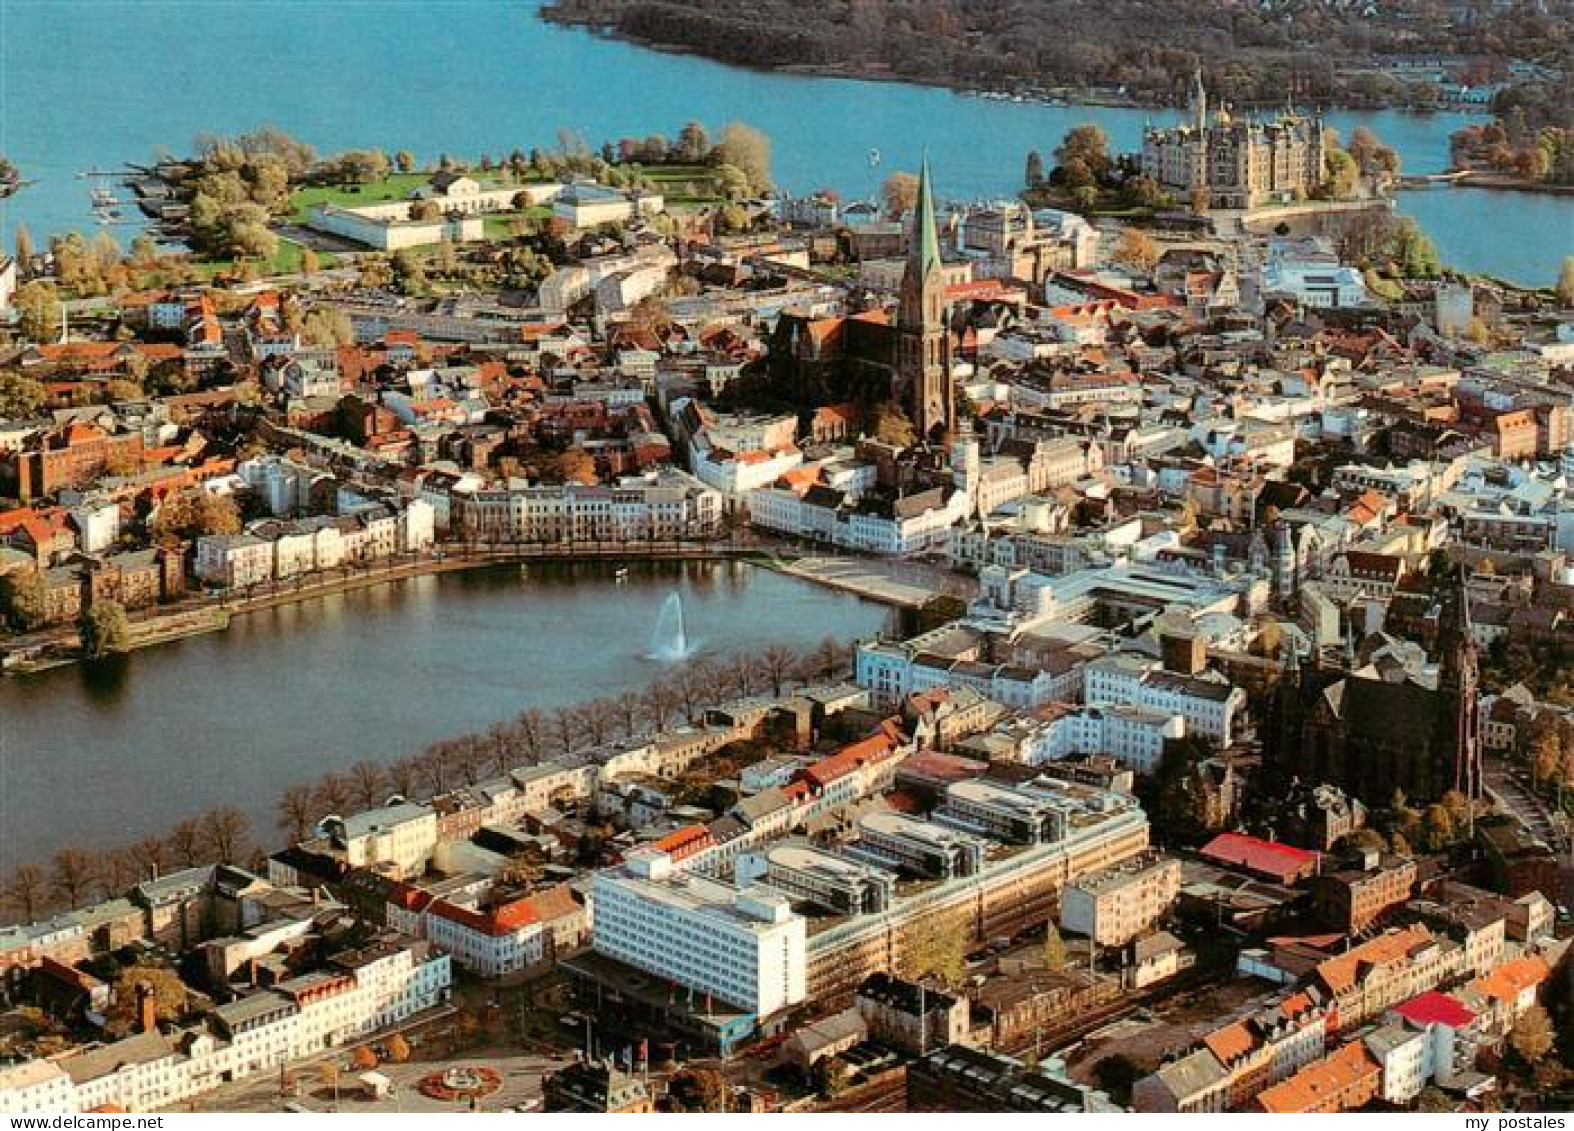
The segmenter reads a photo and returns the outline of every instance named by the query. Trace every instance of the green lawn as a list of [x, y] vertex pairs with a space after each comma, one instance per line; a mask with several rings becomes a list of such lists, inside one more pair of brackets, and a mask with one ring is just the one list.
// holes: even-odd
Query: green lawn
[[[294, 241], [280, 237], [275, 255], [261, 268], [264, 275], [290, 274], [299, 273], [304, 246]], [[230, 259], [193, 259], [193, 266], [206, 279], [210, 280], [216, 276], [234, 269], [236, 263]], [[324, 269], [336, 265], [337, 258], [330, 252], [318, 252], [318, 267]]]
[[431, 175], [427, 173], [394, 173], [381, 181], [359, 186], [336, 186], [314, 185], [300, 188], [291, 196], [292, 218], [298, 222], [306, 222], [309, 208], [321, 204], [329, 204], [345, 207], [387, 202], [406, 198], [416, 188], [426, 183]]
[[[704, 204], [715, 203], [721, 199], [714, 177], [714, 171], [710, 166], [701, 164], [659, 165], [645, 166], [636, 164], [631, 167], [653, 183], [669, 203], [682, 204]], [[691, 183], [701, 191], [692, 194], [686, 191]]]
[[518, 212], [502, 213], [488, 213], [483, 216], [484, 236], [489, 240], [504, 240], [512, 237], [510, 227], [513, 220], [521, 216], [529, 220], [543, 220], [552, 217], [552, 208], [548, 205], [538, 205]]

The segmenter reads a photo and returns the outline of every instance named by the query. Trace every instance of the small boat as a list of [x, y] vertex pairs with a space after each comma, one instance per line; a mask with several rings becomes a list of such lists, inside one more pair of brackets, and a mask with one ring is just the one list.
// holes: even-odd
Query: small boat
[[614, 574], [614, 578], [616, 582], [621, 583], [625, 582], [629, 579], [630, 571], [627, 567], [619, 567]]

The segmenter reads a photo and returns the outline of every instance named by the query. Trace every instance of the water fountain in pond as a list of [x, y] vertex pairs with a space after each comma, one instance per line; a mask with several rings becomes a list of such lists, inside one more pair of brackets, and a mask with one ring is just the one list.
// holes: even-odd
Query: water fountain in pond
[[696, 650], [686, 634], [681, 596], [678, 592], [673, 592], [663, 602], [651, 640], [648, 658], [664, 662], [677, 662], [688, 658]]

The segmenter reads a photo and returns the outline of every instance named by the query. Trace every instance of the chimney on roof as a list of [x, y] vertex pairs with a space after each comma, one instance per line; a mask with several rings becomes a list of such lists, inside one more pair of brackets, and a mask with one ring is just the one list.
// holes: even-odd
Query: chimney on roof
[[152, 985], [144, 980], [136, 984], [135, 991], [137, 999], [138, 1032], [149, 1033], [157, 1031], [157, 1004]]

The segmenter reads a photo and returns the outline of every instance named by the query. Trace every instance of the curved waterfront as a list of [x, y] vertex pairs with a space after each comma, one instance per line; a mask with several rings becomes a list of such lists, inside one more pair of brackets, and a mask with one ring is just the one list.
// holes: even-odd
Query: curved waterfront
[[443, 737], [480, 729], [532, 707], [544, 709], [646, 686], [665, 666], [645, 658], [662, 603], [679, 592], [691, 645], [708, 654], [777, 643], [808, 648], [832, 634], [842, 640], [877, 634], [890, 618], [886, 608], [742, 563], [631, 564], [627, 581], [614, 581], [614, 564], [570, 566], [502, 566], [409, 580], [238, 617], [227, 631], [160, 646], [98, 665], [73, 665], [26, 677], [0, 679], [0, 872], [69, 844], [109, 846], [161, 831], [218, 803], [233, 803], [246, 812], [264, 844], [276, 840], [273, 806], [283, 787], [365, 759], [385, 764]]
[[[92, 227], [87, 190], [77, 171], [149, 160], [157, 151], [186, 152], [198, 132], [237, 133], [271, 122], [324, 150], [372, 145], [411, 149], [424, 159], [552, 146], [560, 126], [578, 130], [589, 142], [661, 132], [670, 137], [695, 117], [715, 129], [731, 118], [749, 119], [772, 136], [780, 185], [799, 193], [825, 185], [853, 195], [871, 195], [890, 169], [915, 167], [921, 147], [929, 148], [942, 196], [965, 198], [1016, 193], [1028, 149], [1050, 153], [1070, 126], [1096, 120], [1119, 148], [1136, 148], [1145, 121], [1168, 116], [1135, 109], [1020, 104], [901, 84], [756, 72], [643, 48], [544, 23], [530, 4], [487, 0], [448, 0], [441, 4], [372, 0], [254, 0], [243, 7], [187, 0], [157, 2], [0, 0], [0, 105], [5, 106], [4, 150], [37, 183], [0, 205], [0, 232], [25, 222], [35, 235]], [[1551, 283], [1563, 255], [1574, 250], [1574, 198], [1455, 189], [1402, 194], [1399, 207], [1419, 218], [1450, 265], [1533, 284]], [[1424, 116], [1387, 111], [1329, 116], [1343, 134], [1364, 123], [1401, 153], [1407, 173], [1427, 173], [1447, 167], [1449, 133], [1478, 118], [1453, 112]]]

